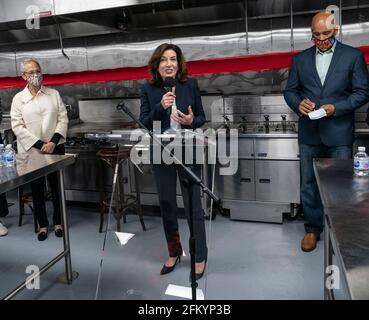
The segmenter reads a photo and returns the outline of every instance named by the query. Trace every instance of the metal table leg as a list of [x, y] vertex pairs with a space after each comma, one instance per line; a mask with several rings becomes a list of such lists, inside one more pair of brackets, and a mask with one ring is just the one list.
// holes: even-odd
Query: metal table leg
[[64, 186], [64, 182], [63, 171], [59, 169], [58, 174], [59, 191], [60, 197], [60, 202], [62, 215], [63, 233], [63, 240], [65, 256], [65, 263], [66, 273], [58, 276], [58, 281], [67, 283], [71, 284], [73, 280], [78, 277], [78, 272], [72, 272], [71, 258], [70, 245], [69, 231], [68, 226], [68, 220], [66, 206], [66, 202]]
[[[61, 169], [57, 171], [58, 181], [58, 185], [60, 188], [59, 194], [60, 198], [60, 207], [62, 215], [62, 223], [64, 230], [63, 235], [64, 251], [58, 255], [44, 266], [35, 271], [32, 275], [28, 276], [25, 281], [24, 281], [13, 290], [1, 299], [10, 300], [26, 288], [28, 284], [30, 284], [57, 263], [64, 258], [65, 262], [66, 272], [58, 277], [59, 281], [70, 284], [72, 283], [73, 279], [77, 278], [78, 274], [77, 272], [72, 272], [71, 260], [70, 245], [68, 223], [66, 207], [66, 201], [64, 188], [64, 184], [63, 173]], [[14, 187], [19, 187], [23, 184], [27, 183], [32, 180], [28, 173], [26, 173], [25, 176], [29, 176], [28, 180], [26, 179], [21, 181], [15, 180]], [[51, 172], [44, 172], [45, 176]], [[68, 161], [70, 165], [73, 161]], [[34, 176], [33, 176], [33, 179], [39, 178]], [[67, 158], [71, 158], [70, 156]]]
[[62, 215], [63, 233], [64, 251], [46, 265], [40, 269], [40, 271], [35, 274], [31, 277], [28, 277], [26, 281], [21, 284], [15, 289], [3, 298], [5, 300], [10, 300], [18, 294], [31, 282], [38, 277], [39, 277], [59, 261], [64, 258], [65, 260], [66, 272], [58, 276], [58, 281], [65, 283], [71, 284], [73, 280], [78, 277], [78, 272], [72, 272], [71, 260], [70, 245], [66, 204], [64, 186], [64, 182], [62, 170], [59, 170], [58, 173], [59, 190], [61, 206]]
[[325, 222], [324, 243], [324, 299], [327, 300], [333, 300], [334, 298], [333, 292], [332, 289], [328, 288], [328, 286], [327, 281], [329, 276], [326, 271], [327, 271], [327, 267], [332, 265], [333, 259], [333, 254], [330, 232], [331, 227], [328, 215], [324, 215]]

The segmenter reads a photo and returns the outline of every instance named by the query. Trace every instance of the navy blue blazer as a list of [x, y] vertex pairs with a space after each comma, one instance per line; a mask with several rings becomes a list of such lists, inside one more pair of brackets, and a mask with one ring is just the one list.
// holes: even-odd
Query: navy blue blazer
[[[324, 84], [322, 85], [316, 69], [316, 47], [313, 46], [297, 55], [293, 58], [292, 66], [290, 70], [288, 80], [284, 93], [284, 97], [289, 107], [299, 115], [299, 129], [298, 135], [300, 143], [314, 145], [323, 144], [329, 146], [351, 145], [354, 140], [354, 110], [362, 106], [369, 101], [369, 77], [368, 70], [361, 52], [357, 49], [341, 43], [337, 42]], [[301, 115], [298, 110], [299, 104], [305, 97], [316, 103], [316, 109], [325, 104], [334, 104], [336, 109], [335, 115], [317, 120], [310, 120], [309, 117]]]
[[[164, 88], [155, 86], [147, 82], [141, 87], [141, 101], [140, 120], [149, 130], [153, 130], [153, 121], [161, 121], [162, 132], [170, 128], [170, 116], [166, 111], [161, 104], [162, 97], [166, 92]], [[175, 92], [176, 96], [176, 104], [178, 109], [185, 114], [188, 114], [188, 107], [191, 106], [194, 116], [192, 126], [182, 126], [182, 128], [189, 129], [195, 129], [201, 126], [205, 123], [205, 115], [202, 104], [199, 87], [196, 79], [188, 78], [187, 79], [186, 83], [177, 83]]]

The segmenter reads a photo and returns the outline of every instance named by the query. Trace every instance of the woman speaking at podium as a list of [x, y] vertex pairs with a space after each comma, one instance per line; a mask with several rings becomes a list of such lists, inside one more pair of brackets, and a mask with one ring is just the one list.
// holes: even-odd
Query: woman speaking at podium
[[[152, 78], [141, 87], [141, 105], [140, 120], [148, 129], [152, 131], [154, 121], [161, 121], [161, 131], [181, 129], [195, 129], [203, 125], [205, 121], [205, 116], [197, 81], [187, 77], [186, 61], [180, 48], [173, 44], [164, 43], [155, 49], [149, 61], [148, 65]], [[174, 164], [168, 165], [163, 164], [153, 164], [153, 170], [157, 187], [164, 229], [169, 253], [169, 257], [165, 262], [160, 272], [162, 275], [173, 271], [177, 264], [181, 261], [182, 249], [178, 227], [176, 195], [177, 172], [181, 180], [185, 176], [180, 167]], [[196, 258], [195, 271], [197, 280], [203, 276], [205, 269], [207, 257], [207, 250], [204, 215], [200, 198], [200, 189], [199, 185], [194, 185], [192, 199]], [[189, 223], [189, 198], [187, 190], [181, 183], [182, 192], [186, 217]], [[201, 175], [201, 167], [198, 163], [189, 168], [197, 175]]]

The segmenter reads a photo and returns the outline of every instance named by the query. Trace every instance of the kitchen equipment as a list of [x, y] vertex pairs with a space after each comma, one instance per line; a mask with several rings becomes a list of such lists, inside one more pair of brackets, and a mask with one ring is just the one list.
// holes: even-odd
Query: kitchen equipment
[[[237, 220], [259, 221], [281, 223], [283, 222], [283, 213], [287, 212], [292, 216], [296, 215], [300, 201], [300, 180], [299, 151], [297, 137], [297, 116], [289, 109], [280, 96], [256, 97], [239, 96], [226, 98], [225, 103], [226, 118], [232, 118], [233, 122], [227, 121], [224, 125], [225, 130], [234, 129], [238, 130], [238, 153], [237, 157], [238, 169], [235, 175], [223, 176], [216, 172], [216, 192], [218, 191], [223, 201], [223, 207], [229, 209], [231, 218]], [[225, 158], [219, 158], [219, 163], [225, 163]], [[231, 146], [227, 145], [228, 155]], [[227, 140], [228, 145], [231, 140]]]
[[[116, 147], [116, 143], [103, 137], [115, 130], [125, 130], [129, 133], [137, 127], [133, 122], [116, 112], [115, 107], [122, 99], [118, 98], [112, 99], [87, 99], [79, 101], [79, 116], [78, 121], [70, 122], [66, 142], [66, 153], [77, 154], [78, 157], [74, 165], [68, 167], [65, 171], [65, 188], [67, 200], [84, 202], [99, 203], [100, 199], [99, 190], [99, 162], [96, 156], [97, 152], [103, 148], [107, 149]], [[139, 99], [135, 98], [126, 99], [128, 104], [137, 115], [139, 111]], [[103, 175], [105, 180], [104, 185], [111, 185], [113, 177], [111, 172], [108, 168], [104, 167]]]

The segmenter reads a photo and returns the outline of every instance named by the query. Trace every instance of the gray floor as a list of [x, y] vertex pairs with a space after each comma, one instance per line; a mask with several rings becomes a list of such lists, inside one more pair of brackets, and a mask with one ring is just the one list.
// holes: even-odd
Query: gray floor
[[[69, 207], [71, 245], [73, 269], [79, 273], [79, 277], [70, 286], [56, 282], [57, 276], [64, 272], [64, 261], [60, 262], [41, 277], [39, 290], [24, 290], [15, 298], [20, 299], [95, 299], [98, 277], [100, 272], [100, 280], [97, 297], [101, 299], [177, 299], [164, 294], [168, 284], [189, 287], [190, 258], [188, 251], [188, 228], [185, 220], [180, 219], [180, 231], [186, 256], [171, 274], [160, 276], [159, 271], [166, 257], [166, 250], [160, 217], [144, 217], [148, 230], [143, 232], [136, 216], [129, 215], [122, 231], [136, 234], [125, 246], [119, 246], [113, 231], [108, 232], [104, 253], [102, 254], [104, 235], [98, 233], [98, 214], [96, 209], [76, 207]], [[209, 255], [206, 276], [199, 281], [199, 289], [203, 290], [206, 299], [323, 299], [323, 241], [319, 242], [316, 250], [310, 253], [303, 253], [300, 249], [300, 241], [304, 232], [303, 221], [288, 221], [283, 224], [256, 223], [230, 220], [219, 215], [216, 220], [207, 223]], [[33, 230], [32, 217], [28, 214], [22, 227], [17, 227], [18, 213], [17, 205], [13, 205], [9, 216], [2, 221], [9, 227], [9, 235], [0, 239], [0, 297], [2, 297], [27, 277], [26, 270], [27, 265], [44, 265], [61, 251], [63, 242], [51, 233], [46, 241], [39, 243]]]

